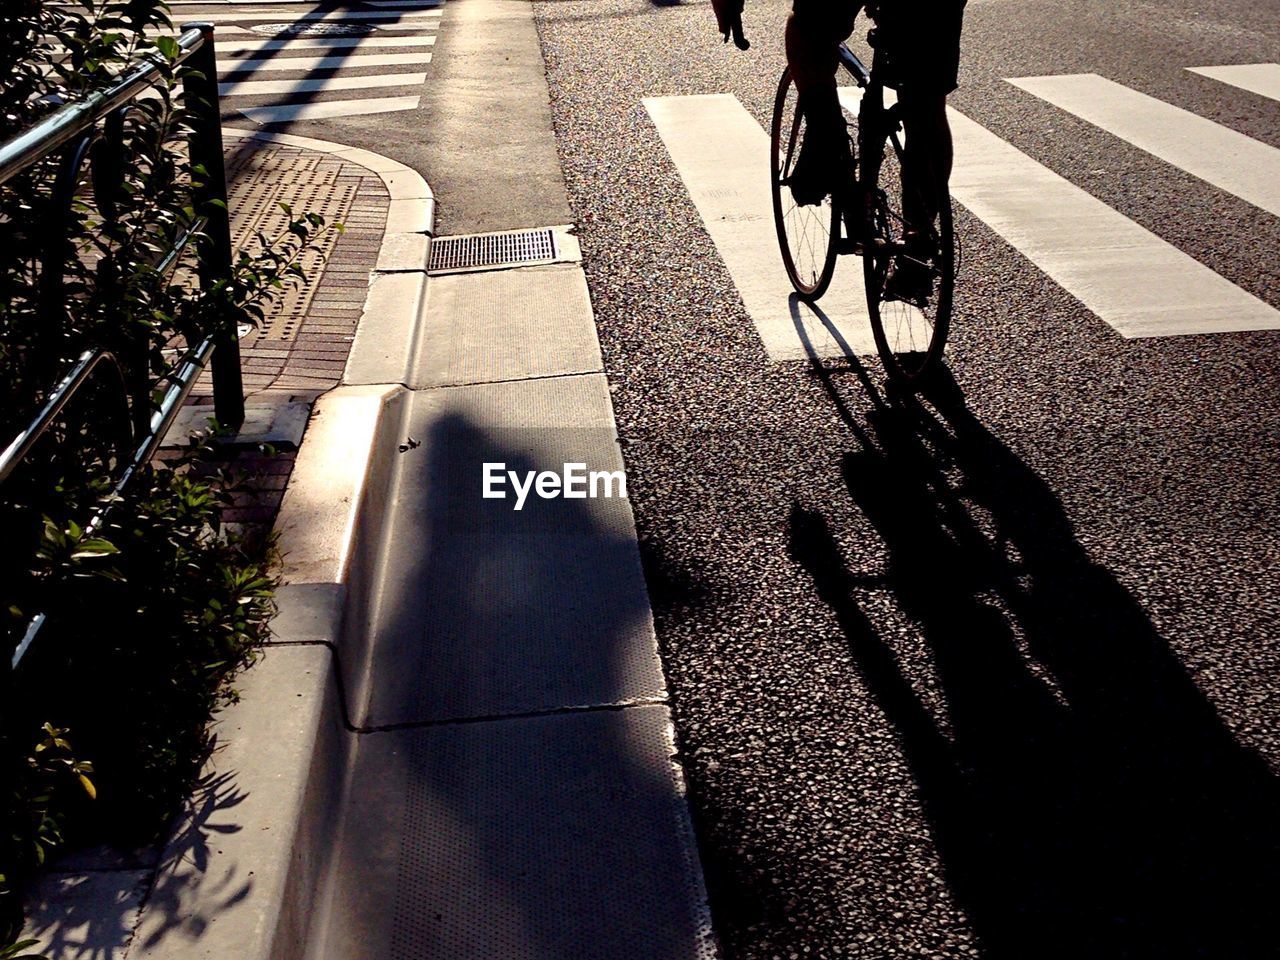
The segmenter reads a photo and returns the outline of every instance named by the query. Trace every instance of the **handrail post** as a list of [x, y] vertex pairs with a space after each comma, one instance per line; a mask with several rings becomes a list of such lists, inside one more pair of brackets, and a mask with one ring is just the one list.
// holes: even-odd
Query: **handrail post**
[[[202, 179], [193, 173], [195, 210], [207, 217], [206, 241], [199, 245], [199, 273], [202, 287], [207, 290], [220, 282], [231, 283], [232, 250], [214, 46], [214, 25], [208, 22], [191, 22], [182, 24], [182, 31], [200, 30], [205, 40], [187, 62], [192, 72], [184, 76], [184, 92], [187, 108], [193, 119], [190, 141], [191, 162], [206, 171]], [[211, 365], [216, 419], [221, 427], [234, 429], [242, 426], [245, 416], [244, 395], [237, 327], [227, 318], [218, 318], [223, 327], [218, 331]]]

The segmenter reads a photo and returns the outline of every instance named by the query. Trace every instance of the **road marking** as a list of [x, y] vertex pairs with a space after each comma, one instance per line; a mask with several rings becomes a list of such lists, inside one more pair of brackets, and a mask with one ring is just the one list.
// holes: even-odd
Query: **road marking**
[[218, 84], [221, 97], [275, 95], [285, 96], [341, 90], [364, 89], [393, 86], [419, 86], [425, 83], [426, 73], [401, 73], [351, 77], [335, 77], [297, 80], [255, 81], [250, 80]]
[[1275, 215], [1280, 215], [1280, 150], [1202, 117], [1093, 74], [1009, 79], [1010, 83], [1219, 188]]
[[[363, 11], [313, 12], [297, 15], [280, 12], [248, 13], [234, 12], [225, 15], [228, 19], [236, 21], [262, 21], [267, 22], [278, 21], [285, 17], [289, 18], [291, 22], [340, 22], [402, 18], [407, 18], [428, 20], [439, 20], [443, 14], [440, 8], [381, 12], [377, 11]], [[377, 24], [380, 28], [389, 25]]]
[[[292, 22], [279, 21], [280, 30], [268, 33], [252, 27], [236, 25], [230, 22], [215, 22], [215, 37], [232, 36], [270, 36], [278, 38], [296, 36], [342, 36], [342, 33], [326, 34], [300, 34], [291, 32], [287, 29]], [[365, 26], [373, 28], [379, 33], [406, 33], [413, 34], [434, 31], [438, 26], [437, 22], [411, 22], [403, 22], [370, 24]], [[174, 35], [166, 31], [159, 31], [146, 34], [151, 37]], [[372, 33], [362, 33], [358, 36], [372, 36]], [[265, 26], [276, 26], [269, 24]]]
[[[168, 0], [168, 7], [231, 6], [246, 5], [246, 0]], [[293, 5], [304, 5], [316, 6], [319, 0], [252, 0], [254, 6]], [[425, 6], [430, 5], [431, 0], [412, 0]]]
[[342, 100], [319, 103], [242, 108], [238, 112], [259, 125], [305, 120], [376, 114], [417, 109], [420, 102], [420, 96], [387, 98]]
[[773, 219], [769, 182], [769, 136], [732, 95], [645, 98], [645, 105], [709, 233], [729, 271], [772, 361], [803, 359], [810, 356], [835, 357], [845, 354], [842, 340], [855, 355], [875, 354], [874, 339], [870, 329], [860, 261], [850, 256], [839, 260], [830, 290], [819, 302], [817, 311], [795, 298], [780, 257]]
[[[439, 21], [409, 21], [358, 25], [362, 28], [369, 28], [367, 32], [321, 31], [306, 33], [297, 33], [288, 29], [295, 21], [278, 20], [274, 23], [261, 25], [257, 27], [235, 25], [231, 20], [214, 23], [217, 35], [295, 36], [371, 36], [375, 33], [400, 33], [433, 32], [439, 27]], [[279, 26], [279, 30], [269, 31], [260, 28]], [[325, 24], [321, 26], [343, 26], [340, 24]]]
[[248, 53], [292, 49], [352, 49], [433, 46], [438, 38], [434, 35], [403, 37], [332, 37], [247, 41], [233, 41], [216, 44], [217, 53]]
[[217, 69], [220, 76], [231, 73], [271, 71], [335, 70], [421, 64], [429, 63], [432, 59], [432, 52], [417, 52], [396, 54], [304, 57], [231, 59], [217, 60]]
[[1190, 71], [1274, 100], [1280, 100], [1280, 64], [1274, 63], [1211, 66], [1186, 68]]
[[1034, 160], [957, 111], [949, 110], [957, 157], [950, 187], [953, 197], [1120, 334], [1129, 338], [1280, 329], [1279, 312]]

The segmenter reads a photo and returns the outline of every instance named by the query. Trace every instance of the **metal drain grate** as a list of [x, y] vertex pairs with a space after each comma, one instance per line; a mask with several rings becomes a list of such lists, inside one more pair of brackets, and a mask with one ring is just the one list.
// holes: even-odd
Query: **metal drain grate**
[[478, 235], [438, 238], [432, 241], [429, 272], [446, 272], [481, 268], [537, 264], [555, 262], [557, 254], [552, 228], [525, 230]]

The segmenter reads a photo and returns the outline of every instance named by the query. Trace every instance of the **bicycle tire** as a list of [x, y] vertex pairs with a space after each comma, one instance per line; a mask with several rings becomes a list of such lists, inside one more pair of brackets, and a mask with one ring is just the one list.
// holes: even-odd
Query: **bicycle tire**
[[901, 149], [893, 137], [865, 144], [860, 154], [860, 181], [864, 203], [864, 236], [870, 238], [862, 257], [869, 316], [879, 355], [890, 378], [902, 385], [918, 387], [941, 362], [950, 327], [955, 284], [955, 239], [951, 199], [948, 194], [937, 205], [935, 221], [920, 228], [930, 236], [931, 248], [937, 252], [927, 261], [915, 259], [913, 266], [928, 273], [932, 295], [912, 303], [890, 293], [894, 274], [907, 255], [903, 253], [904, 218], [902, 208]]
[[775, 226], [782, 260], [792, 286], [801, 300], [813, 303], [828, 290], [834, 272], [840, 228], [840, 212], [834, 198], [828, 197], [822, 204], [801, 206], [794, 201], [787, 180], [797, 158], [808, 125], [798, 107], [798, 95], [789, 67], [780, 77], [771, 124], [771, 187]]

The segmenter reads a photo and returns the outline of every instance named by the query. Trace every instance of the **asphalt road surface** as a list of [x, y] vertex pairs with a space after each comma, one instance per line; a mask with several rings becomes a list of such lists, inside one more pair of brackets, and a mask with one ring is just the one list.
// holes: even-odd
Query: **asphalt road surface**
[[[437, 188], [444, 232], [576, 221], [607, 367], [718, 934], [728, 960], [812, 957], [1191, 958], [1242, 960], [1280, 955], [1280, 789], [1280, 382], [1280, 4], [1231, 0], [1065, 4], [1043, 0], [969, 0], [957, 111], [957, 227], [963, 248], [947, 377], [916, 401], [891, 396], [835, 289], [824, 317], [766, 318], [749, 311], [743, 285], [780, 275], [778, 264], [734, 273], [712, 236], [736, 215], [702, 219], [719, 204], [767, 201], [766, 172], [713, 176], [732, 165], [724, 145], [759, 141], [782, 64], [783, 0], [748, 0], [749, 53], [719, 44], [707, 2], [659, 5], [646, 0], [542, 0], [534, 5], [570, 212], [547, 209], [555, 158], [522, 154], [519, 131], [544, 104], [536, 84], [485, 91], [496, 47], [468, 46], [467, 0], [452, 0], [438, 18], [405, 6], [407, 25], [378, 33], [418, 41], [355, 52], [400, 59], [350, 62], [326, 77], [394, 76], [390, 87], [304, 90], [289, 103], [400, 98], [386, 113], [302, 115], [274, 128], [369, 147], [415, 165]], [[499, 180], [473, 183], [454, 134], [487, 123], [514, 158]], [[228, 123], [259, 123], [280, 95], [249, 86], [229, 100]], [[263, 66], [240, 69], [239, 80], [271, 80]], [[857, 261], [840, 262], [837, 285], [859, 273]], [[696, 107], [699, 123], [662, 125]]]
[[[860, 957], [1121, 958], [1272, 958], [1280, 949], [1274, 895], [1279, 886], [1280, 528], [1276, 475], [1280, 449], [1280, 332], [1191, 331], [1207, 303], [1167, 328], [1126, 337], [1122, 293], [1055, 260], [1053, 237], [1016, 244], [1019, 223], [991, 223], [958, 205], [963, 254], [947, 380], [916, 403], [892, 400], [871, 357], [771, 361], [734, 281], [644, 100], [729, 94], [765, 125], [780, 67], [784, 3], [752, 0], [746, 13], [749, 53], [718, 43], [707, 3], [658, 6], [643, 0], [550, 0], [536, 4], [559, 143], [611, 383], [719, 935], [728, 958]], [[1280, 219], [1266, 196], [1177, 152], [1208, 137], [1198, 117], [1266, 146], [1248, 166], [1274, 185], [1280, 102], [1187, 68], [1280, 62], [1280, 19], [1275, 2], [1072, 4], [1032, 0], [969, 0], [957, 110], [1023, 157], [1002, 179], [1050, 173], [1150, 235], [1153, 261], [1124, 264], [1121, 277], [1176, 314], [1178, 281], [1228, 297], [1228, 316], [1274, 317], [1280, 302]], [[1126, 101], [1105, 80], [1162, 102], [1143, 110], [1148, 131], [1109, 130], [1005, 79], [1095, 74], [1075, 111]]]

